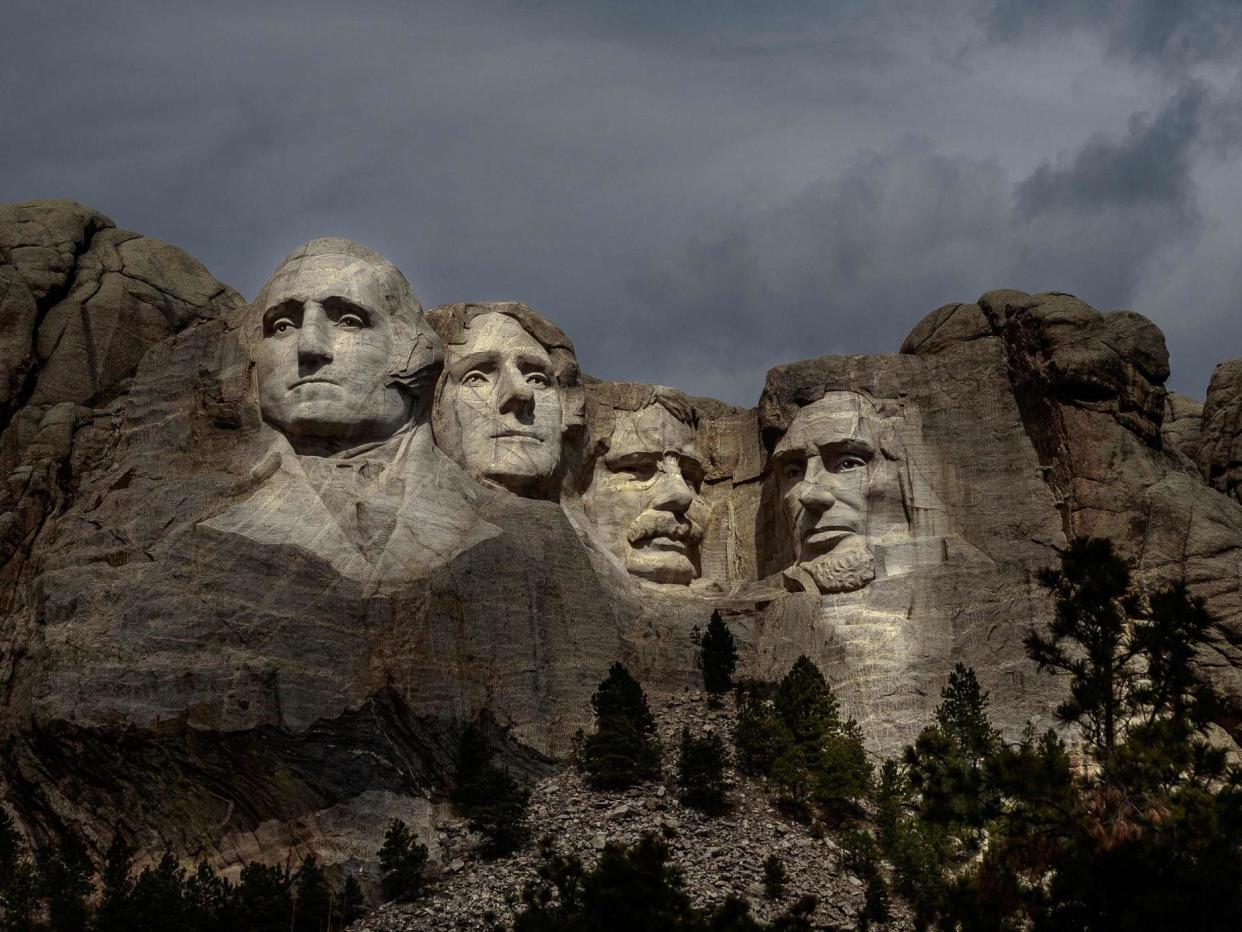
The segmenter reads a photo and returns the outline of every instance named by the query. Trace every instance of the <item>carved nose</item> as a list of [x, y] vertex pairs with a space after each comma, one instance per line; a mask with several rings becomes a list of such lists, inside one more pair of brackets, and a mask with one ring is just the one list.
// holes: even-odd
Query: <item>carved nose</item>
[[680, 515], [688, 510], [693, 500], [693, 492], [682, 475], [679, 467], [675, 465], [664, 470], [656, 484], [653, 505], [656, 509], [668, 511]]
[[799, 495], [799, 500], [804, 508], [817, 512], [827, 511], [835, 505], [837, 499], [825, 481], [811, 481], [805, 483]]
[[321, 311], [317, 313], [307, 306], [299, 333], [298, 348], [299, 361], [311, 361], [330, 362], [333, 357], [331, 325]]
[[525, 375], [515, 368], [502, 368], [499, 399], [499, 409], [501, 413], [526, 411], [530, 406], [534, 396], [532, 387], [526, 382]]

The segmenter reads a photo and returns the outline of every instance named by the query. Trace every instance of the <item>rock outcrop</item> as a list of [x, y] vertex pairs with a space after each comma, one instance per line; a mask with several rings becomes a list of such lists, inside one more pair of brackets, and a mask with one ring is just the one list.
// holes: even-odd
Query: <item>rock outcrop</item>
[[315, 851], [328, 866], [368, 864], [388, 819], [399, 815], [431, 838], [462, 725], [482, 717], [513, 768], [547, 775], [590, 716], [589, 697], [611, 662], [622, 659], [654, 695], [666, 699], [700, 687], [694, 635], [719, 608], [738, 637], [743, 674], [774, 678], [805, 653], [822, 668], [877, 754], [894, 753], [926, 720], [954, 662], [974, 665], [1004, 732], [1050, 722], [1057, 692], [1023, 655], [1022, 635], [1049, 618], [1050, 604], [1034, 578], [1073, 534], [1110, 535], [1147, 585], [1185, 577], [1223, 623], [1203, 666], [1232, 701], [1220, 724], [1242, 737], [1242, 504], [1237, 500], [1238, 370], [1222, 364], [1204, 406], [1165, 391], [1169, 363], [1161, 332], [1135, 312], [1101, 314], [1069, 295], [999, 291], [928, 314], [894, 355], [820, 357], [774, 367], [753, 410], [660, 387], [580, 376], [570, 336], [524, 304], [450, 304], [425, 314], [405, 279], [381, 257], [348, 241], [318, 240], [294, 251], [250, 306], [177, 248], [116, 229], [104, 216], [66, 201], [0, 207], [0, 605], [0, 790], [24, 829], [40, 842], [72, 827], [98, 855], [119, 832], [149, 854], [169, 848], [227, 866]]

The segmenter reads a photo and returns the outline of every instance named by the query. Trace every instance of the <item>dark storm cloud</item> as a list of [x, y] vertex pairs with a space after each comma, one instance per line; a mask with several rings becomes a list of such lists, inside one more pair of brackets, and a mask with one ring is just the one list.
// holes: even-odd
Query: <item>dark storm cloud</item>
[[1200, 84], [1192, 84], [1181, 92], [1154, 118], [1144, 114], [1131, 116], [1125, 136], [1116, 139], [1102, 133], [1093, 137], [1070, 158], [1043, 164], [1017, 187], [1018, 209], [1031, 215], [1067, 209], [1090, 210], [1135, 205], [1171, 206], [1193, 214], [1192, 187], [1189, 175], [1195, 146], [1200, 136], [1210, 93]]
[[1191, 171], [1213, 101], [1207, 89], [1194, 84], [1174, 96], [1158, 113], [1133, 115], [1122, 135], [1096, 134], [1075, 151], [1059, 154], [1013, 185], [997, 160], [946, 155], [925, 139], [905, 138], [885, 151], [866, 153], [840, 175], [811, 185], [780, 208], [728, 224], [713, 237], [694, 242], [667, 261], [662, 274], [636, 286], [650, 307], [662, 308], [643, 319], [643, 329], [660, 333], [670, 357], [686, 353], [675, 335], [688, 329], [701, 334], [699, 370], [709, 371], [743, 355], [733, 341], [753, 348], [742, 369], [756, 372], [774, 347], [783, 359], [825, 352], [890, 352], [921, 314], [945, 302], [973, 299], [993, 287], [1071, 291], [1105, 310], [1133, 304], [1155, 258], [1195, 237], [1203, 223]]
[[1102, 0], [1096, 3], [1077, 0], [992, 0], [987, 19], [995, 34], [1011, 41], [1027, 40], [1033, 32], [1060, 33], [1072, 28], [1087, 28], [1099, 33], [1112, 53], [1141, 60], [1161, 67], [1175, 68], [1236, 54], [1242, 47], [1242, 5], [1233, 0]]
[[1163, 324], [1174, 349], [1174, 381], [1187, 372], [1197, 393], [1220, 355], [1242, 355], [1242, 342], [1221, 343], [1222, 319], [1242, 285], [1235, 260], [1242, 242], [1242, 196], [1227, 172], [1242, 126], [1242, 82], [1227, 72], [1237, 19], [1224, 9], [1211, 23], [1191, 5], [1121, 4], [1106, 18], [1067, 4], [865, 2], [729, 4], [699, 2], [351, 3], [165, 5], [47, 1], [5, 10], [10, 49], [0, 63], [0, 201], [66, 195], [100, 208], [120, 224], [179, 244], [249, 296], [292, 245], [317, 235], [349, 235], [385, 253], [405, 271], [426, 304], [469, 299], [524, 299], [566, 328], [592, 374], [658, 381], [750, 405], [770, 365], [819, 353], [892, 351], [921, 315], [944, 301], [969, 300], [991, 287], [1070, 290], [1105, 308], [1129, 303]]

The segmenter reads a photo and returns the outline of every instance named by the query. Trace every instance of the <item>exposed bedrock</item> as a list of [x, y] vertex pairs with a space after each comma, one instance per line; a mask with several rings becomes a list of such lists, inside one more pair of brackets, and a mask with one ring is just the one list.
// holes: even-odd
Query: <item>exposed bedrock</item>
[[[1225, 625], [1204, 666], [1235, 703], [1242, 695], [1242, 505], [1237, 500], [1238, 377], [1223, 363], [1204, 405], [1165, 391], [1169, 365], [1161, 332], [1135, 312], [1101, 314], [1069, 295], [999, 291], [928, 314], [894, 355], [819, 357], [772, 368], [755, 409], [741, 409], [662, 386], [595, 380], [579, 372], [571, 336], [524, 303], [458, 303], [424, 312], [408, 281], [380, 255], [347, 240], [320, 239], [293, 250], [250, 305], [177, 248], [119, 230], [98, 213], [68, 201], [0, 206], [0, 557], [0, 779], [6, 801], [36, 840], [75, 828], [99, 854], [118, 830], [153, 855], [168, 847], [227, 866], [315, 851], [328, 865], [370, 865], [388, 818], [402, 816], [430, 840], [461, 726], [479, 717], [515, 768], [541, 773], [565, 756], [611, 661], [622, 659], [654, 693], [699, 688], [694, 633], [720, 608], [738, 636], [743, 674], [777, 677], [803, 652], [820, 664], [877, 754], [896, 752], [928, 718], [954, 662], [971, 663], [991, 695], [995, 721], [1012, 736], [1030, 720], [1048, 725], [1058, 692], [1023, 656], [1022, 634], [1049, 619], [1050, 603], [1033, 580], [1072, 533], [1113, 536], [1147, 585], [1185, 576]], [[1239, 735], [1236, 706], [1223, 723]]]

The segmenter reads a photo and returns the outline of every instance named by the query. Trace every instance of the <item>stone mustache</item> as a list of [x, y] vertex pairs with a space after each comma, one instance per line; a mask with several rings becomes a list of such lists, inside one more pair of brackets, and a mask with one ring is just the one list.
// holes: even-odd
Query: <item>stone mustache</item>
[[[585, 518], [579, 526], [636, 581], [672, 592], [725, 583], [704, 578], [703, 555], [714, 526], [704, 487], [706, 470], [696, 403], [682, 392], [656, 385], [633, 405], [610, 408], [587, 424], [584, 387], [572, 343], [560, 329], [524, 304], [509, 302], [454, 304], [424, 312], [405, 277], [385, 257], [352, 241], [332, 238], [309, 241], [288, 256], [263, 287], [249, 312], [251, 355], [262, 419], [289, 442], [298, 470], [323, 499], [344, 533], [373, 562], [402, 514], [416, 536], [416, 504], [402, 499], [447, 458], [484, 491], [552, 502]], [[862, 588], [877, 576], [868, 518], [874, 474], [886, 458], [897, 458], [881, 443], [882, 418], [874, 402], [857, 390], [831, 390], [802, 409], [771, 452], [767, 474], [779, 492], [784, 544], [792, 558], [777, 580], [790, 589], [832, 594]], [[467, 531], [459, 527], [429, 548], [432, 556], [457, 552]], [[368, 525], [358, 516], [378, 511], [392, 517], [386, 530]], [[439, 480], [430, 491], [442, 512], [455, 508]], [[387, 481], [363, 481], [368, 471], [339, 467], [367, 463]], [[385, 507], [383, 497], [395, 479], [403, 491]]]

